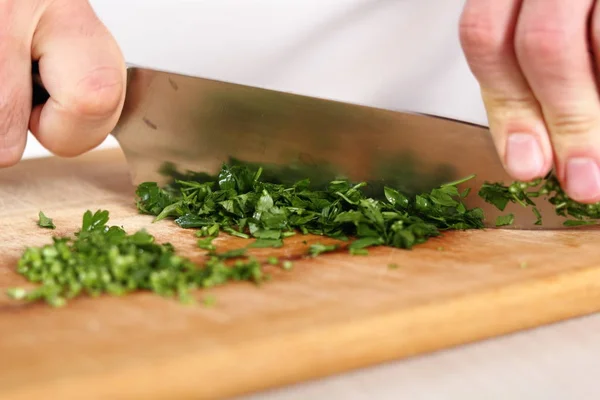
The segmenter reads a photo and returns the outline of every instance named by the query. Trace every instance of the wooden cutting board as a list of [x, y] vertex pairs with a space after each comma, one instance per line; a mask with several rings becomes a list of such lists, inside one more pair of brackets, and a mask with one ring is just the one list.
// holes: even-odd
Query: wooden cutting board
[[[43, 159], [26, 161], [13, 168], [0, 171], [0, 290], [0, 399], [58, 398], [63, 399], [182, 399], [221, 398], [311, 379], [516, 331], [600, 310], [600, 231], [554, 232], [496, 230], [449, 233], [411, 251], [382, 248], [372, 251], [368, 257], [352, 257], [345, 254], [328, 254], [316, 259], [299, 259], [291, 272], [268, 267], [273, 279], [260, 287], [249, 283], [234, 283], [198, 294], [199, 300], [209, 292], [217, 298], [215, 306], [188, 306], [150, 294], [141, 293], [121, 298], [80, 298], [57, 310], [41, 304], [25, 305], [12, 301], [4, 293], [6, 288], [25, 283], [13, 270], [23, 247], [48, 243], [52, 234], [72, 234], [86, 209], [109, 209], [112, 223], [132, 230], [145, 227], [161, 241], [170, 241], [188, 257], [196, 253], [194, 233], [179, 229], [169, 221], [151, 224], [151, 217], [138, 215], [124, 160], [119, 150], [103, 150], [75, 159]], [[277, 255], [298, 259], [307, 249], [302, 237], [295, 237], [284, 249], [256, 249], [257, 256]], [[52, 232], [35, 226], [39, 209], [54, 219], [58, 229]], [[240, 240], [224, 237], [216, 242], [223, 250], [240, 245]], [[399, 265], [397, 269], [387, 268], [392, 263]], [[319, 239], [309, 237], [308, 244]]]

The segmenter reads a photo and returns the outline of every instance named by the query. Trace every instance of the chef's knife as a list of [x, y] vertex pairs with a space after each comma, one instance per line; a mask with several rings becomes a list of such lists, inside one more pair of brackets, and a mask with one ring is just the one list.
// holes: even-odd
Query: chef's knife
[[487, 226], [493, 226], [497, 216], [513, 212], [516, 218], [511, 228], [532, 229], [563, 228], [563, 218], [556, 215], [552, 205], [542, 199], [537, 199], [543, 218], [542, 226], [533, 225], [536, 219], [531, 209], [512, 204], [502, 212], [482, 200], [476, 193], [485, 181], [508, 183], [512, 181], [502, 167], [487, 127], [430, 115], [388, 110], [340, 102], [138, 67], [129, 67], [126, 100], [120, 120], [112, 133], [121, 147], [129, 165], [133, 182], [152, 181], [165, 183], [164, 166], [169, 165], [181, 171], [217, 172], [223, 163], [239, 161], [264, 165], [271, 170], [279, 168], [281, 178], [293, 181], [308, 176], [315, 182], [341, 177], [356, 181], [368, 181], [373, 188], [388, 185], [412, 193], [427, 191], [443, 183], [474, 174], [477, 176], [463, 185], [472, 189], [465, 202], [468, 207], [480, 207], [484, 210]]

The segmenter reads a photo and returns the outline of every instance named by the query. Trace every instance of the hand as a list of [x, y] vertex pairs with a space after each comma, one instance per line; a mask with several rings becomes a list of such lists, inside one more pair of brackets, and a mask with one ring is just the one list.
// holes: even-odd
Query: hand
[[[126, 81], [126, 69], [123, 57], [117, 44], [96, 16], [87, 0], [0, 0], [0, 166], [6, 167], [17, 163], [22, 157], [26, 142], [28, 127], [45, 148], [59, 156], [76, 156], [100, 144], [115, 126], [123, 106]], [[50, 96], [47, 102], [32, 109], [32, 85], [31, 66], [33, 60], [38, 61], [41, 79]]]
[[460, 36], [462, 45], [471, 70], [480, 83], [483, 101], [486, 107], [490, 129], [498, 152], [508, 173], [517, 180], [529, 180], [545, 175], [554, 165], [557, 176], [568, 195], [576, 201], [587, 203], [600, 201], [600, 104], [597, 78], [599, 65], [595, 59], [600, 53], [600, 3], [593, 0], [467, 0], [461, 19]]

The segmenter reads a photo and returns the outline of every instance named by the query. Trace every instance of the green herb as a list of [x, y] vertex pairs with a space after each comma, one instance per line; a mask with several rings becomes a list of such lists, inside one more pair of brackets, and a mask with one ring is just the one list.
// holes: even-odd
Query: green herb
[[[475, 174], [450, 182], [446, 183], [441, 185], [441, 187], [447, 187], [456, 186], [460, 184], [465, 183], [470, 180], [475, 178], [477, 176]], [[461, 196], [463, 197], [467, 197], [465, 196], [469, 193], [468, 192], [463, 195]]]
[[[542, 225], [542, 217], [535, 203], [535, 199], [541, 197], [547, 197], [549, 203], [553, 205], [557, 215], [572, 218], [562, 223], [566, 226], [577, 226], [594, 224], [600, 217], [600, 203], [590, 204], [583, 204], [575, 201], [569, 198], [562, 189], [556, 176], [551, 173], [545, 177], [537, 179], [530, 182], [524, 182], [516, 181], [507, 186], [501, 183], [492, 183], [486, 182], [479, 191], [479, 195], [487, 202], [493, 205], [500, 210], [503, 211], [509, 203], [514, 203], [526, 207], [531, 207], [532, 211], [536, 217], [536, 225]], [[511, 219], [510, 224], [514, 223]]]
[[365, 256], [369, 254], [368, 249], [364, 248], [354, 249], [356, 248], [350, 248], [349, 251], [350, 254], [354, 256]]
[[291, 261], [287, 260], [285, 260], [282, 264], [282, 268], [285, 270], [291, 270], [293, 267], [293, 263]]
[[219, 231], [219, 226], [218, 224], [214, 224], [210, 226], [203, 226], [196, 232], [196, 236], [199, 237], [209, 237], [209, 236], [214, 238], [218, 235]]
[[592, 225], [596, 223], [595, 221], [587, 220], [568, 220], [563, 223], [564, 226], [573, 227], [587, 225]]
[[205, 237], [207, 238], [199, 239], [197, 242], [197, 246], [201, 249], [213, 251], [216, 249], [216, 246], [212, 243], [215, 238], [213, 237]]
[[245, 239], [251, 238], [250, 237], [250, 236], [242, 232], [240, 232], [230, 227], [223, 227], [223, 231], [233, 236], [239, 237]]
[[277, 265], [279, 262], [278, 258], [272, 256], [267, 259], [267, 262], [272, 265]]
[[[383, 186], [377, 196], [369, 197], [365, 194], [368, 187], [366, 182], [354, 183], [337, 178], [324, 185], [321, 181], [318, 189], [313, 188], [309, 179], [298, 180], [293, 183], [273, 183], [276, 179], [266, 182], [260, 179], [265, 173], [262, 166], [253, 168], [239, 162], [232, 165], [224, 165], [216, 176], [194, 173], [181, 174], [170, 167], [169, 172], [175, 179], [169, 184], [161, 188], [154, 182], [144, 182], [137, 187], [137, 207], [140, 212], [153, 215], [159, 218], [172, 218], [180, 227], [199, 229], [204, 236], [211, 235], [209, 229], [222, 231], [237, 236], [257, 239], [250, 247], [281, 247], [285, 238], [297, 232], [325, 236], [344, 241], [351, 239], [350, 249], [356, 250], [381, 245], [408, 249], [448, 230], [480, 229], [484, 227], [482, 209], [467, 209], [462, 201], [469, 191], [458, 192], [458, 185], [469, 180], [472, 176], [442, 185], [426, 193], [410, 196], [388, 186]], [[316, 245], [310, 253], [321, 254], [320, 247]]]
[[248, 247], [259, 248], [278, 248], [283, 246], [283, 241], [280, 239], [261, 239], [259, 238]]
[[334, 251], [338, 249], [338, 245], [325, 245], [318, 243], [311, 245], [309, 249], [309, 254], [314, 257], [315, 257], [323, 253], [330, 252]]
[[397, 269], [399, 268], [398, 264], [394, 263], [392, 263], [388, 265], [388, 268], [391, 269]]
[[150, 291], [166, 297], [177, 296], [183, 302], [190, 301], [190, 290], [217, 286], [232, 280], [262, 282], [264, 277], [259, 263], [252, 258], [235, 262], [233, 266], [226, 265], [225, 260], [245, 255], [245, 248], [219, 254], [212, 253], [203, 265], [196, 265], [186, 258], [176, 255], [173, 247], [170, 243], [157, 244], [153, 236], [143, 230], [128, 235], [120, 226], [108, 226], [109, 212], [100, 210], [94, 213], [88, 211], [83, 215], [81, 229], [72, 237], [54, 237], [52, 243], [39, 247], [27, 248], [18, 262], [17, 271], [29, 281], [40, 285], [34, 289], [12, 288], [6, 292], [13, 298], [28, 301], [44, 301], [53, 306], [62, 306], [70, 299], [82, 295], [97, 296], [102, 294], [121, 295], [140, 290]]
[[52, 219], [48, 217], [41, 211], [40, 210], [39, 215], [38, 226], [49, 229], [55, 229], [56, 227]]
[[243, 257], [246, 255], [247, 250], [244, 248], [238, 248], [240, 249], [235, 249], [224, 252], [219, 254], [215, 254], [218, 258], [223, 260], [236, 258]]
[[379, 237], [365, 237], [367, 238], [362, 238], [355, 241], [348, 246], [350, 250], [357, 250], [364, 249], [367, 247], [375, 246], [383, 244], [383, 239]]
[[536, 216], [536, 220], [535, 225], [541, 225], [542, 223], [542, 218], [541, 214], [538, 209], [537, 207], [533, 207], [532, 210], [535, 216]]
[[497, 217], [496, 222], [496, 226], [499, 227], [503, 226], [512, 225], [514, 222], [514, 214], [511, 213], [511, 214], [506, 215]]
[[15, 288], [8, 288], [6, 292], [9, 297], [16, 299], [22, 299], [26, 297], [28, 293], [26, 289], [18, 287], [13, 287]]

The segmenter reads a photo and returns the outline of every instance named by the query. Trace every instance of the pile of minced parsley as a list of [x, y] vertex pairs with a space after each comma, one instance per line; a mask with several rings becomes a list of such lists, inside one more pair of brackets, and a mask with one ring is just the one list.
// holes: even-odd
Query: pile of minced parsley
[[[332, 180], [324, 187], [314, 188], [308, 178], [288, 185], [275, 179], [261, 180], [262, 168], [238, 164], [223, 165], [218, 175], [173, 173], [173, 182], [161, 188], [156, 182], [144, 182], [137, 187], [137, 209], [142, 213], [156, 216], [155, 220], [172, 219], [180, 228], [193, 229], [198, 239], [198, 248], [207, 254], [200, 265], [178, 254], [170, 243], [156, 243], [155, 238], [144, 230], [129, 234], [120, 227], [109, 225], [109, 211], [87, 211], [83, 216], [81, 228], [71, 237], [53, 237], [52, 242], [44, 246], [27, 248], [18, 263], [17, 272], [31, 282], [40, 284], [33, 289], [13, 288], [8, 291], [11, 297], [26, 301], [44, 301], [53, 306], [61, 306], [76, 296], [122, 295], [143, 289], [166, 297], [176, 297], [185, 302], [193, 301], [192, 291], [223, 284], [229, 281], [250, 281], [259, 283], [268, 278], [258, 260], [247, 253], [250, 248], [280, 248], [288, 237], [300, 234], [310, 234], [339, 239], [344, 245], [325, 245], [317, 243], [307, 247], [307, 256], [314, 257], [329, 251], [346, 251], [355, 256], [368, 255], [368, 249], [375, 246], [388, 246], [409, 249], [449, 230], [482, 229], [484, 216], [480, 208], [467, 209], [463, 202], [470, 191], [459, 191], [458, 186], [473, 177], [445, 184], [426, 193], [410, 196], [385, 186], [379, 196], [369, 197], [365, 194], [366, 183], [352, 183], [346, 180]], [[592, 223], [600, 217], [600, 205], [583, 205], [569, 199], [561, 189], [555, 176], [550, 175], [532, 182], [515, 182], [507, 186], [499, 183], [485, 183], [477, 194], [502, 211], [511, 202], [531, 207], [541, 225], [541, 217], [533, 199], [545, 195], [555, 207], [557, 214], [573, 218], [564, 223], [571, 226]], [[247, 246], [227, 252], [219, 252], [213, 242], [220, 232], [248, 239]], [[56, 224], [40, 211], [38, 225], [53, 230]], [[291, 270], [292, 262], [271, 257], [267, 263]], [[497, 226], [512, 225], [515, 216], [509, 214], [496, 219]]]

